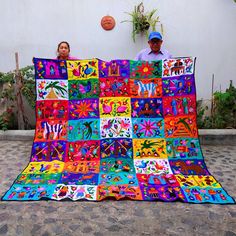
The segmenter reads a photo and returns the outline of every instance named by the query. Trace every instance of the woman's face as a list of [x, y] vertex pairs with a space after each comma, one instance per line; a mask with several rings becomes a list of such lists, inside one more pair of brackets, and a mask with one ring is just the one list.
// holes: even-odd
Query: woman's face
[[58, 54], [59, 58], [63, 59], [67, 59], [69, 55], [70, 50], [69, 49], [68, 45], [65, 43], [61, 43], [58, 49]]

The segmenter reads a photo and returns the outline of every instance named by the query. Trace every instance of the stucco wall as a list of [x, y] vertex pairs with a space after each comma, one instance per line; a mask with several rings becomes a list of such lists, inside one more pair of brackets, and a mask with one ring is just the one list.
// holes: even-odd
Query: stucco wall
[[[106, 60], [118, 58], [133, 59], [138, 51], [147, 46], [146, 37], [139, 37], [134, 44], [131, 38], [131, 23], [119, 23], [130, 17], [124, 13], [132, 11], [134, 6], [142, 1], [130, 0], [43, 0], [38, 1], [28, 0], [0, 0], [0, 7], [1, 11], [0, 18], [0, 70], [5, 72], [14, 69], [14, 52], [18, 51], [20, 56], [20, 66], [23, 67], [32, 63], [32, 57], [41, 57], [54, 58], [56, 49], [57, 43], [63, 40], [70, 42], [73, 56], [81, 58], [90, 58], [95, 57]], [[233, 80], [236, 86], [236, 26], [236, 5], [233, 0], [144, 0], [145, 11], [158, 8], [161, 21], [164, 26], [164, 46], [175, 56], [197, 56], [196, 71], [196, 79], [198, 99], [202, 98], [206, 99], [210, 98], [211, 90], [211, 79], [213, 72], [215, 76], [215, 90], [224, 89], [229, 85], [229, 79]], [[111, 31], [104, 31], [100, 26], [100, 20], [106, 14], [112, 15], [116, 20], [116, 27]]]

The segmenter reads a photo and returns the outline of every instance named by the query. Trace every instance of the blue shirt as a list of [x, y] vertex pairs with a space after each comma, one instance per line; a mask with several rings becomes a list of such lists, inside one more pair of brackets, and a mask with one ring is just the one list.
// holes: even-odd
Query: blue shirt
[[137, 55], [135, 58], [135, 60], [153, 61], [157, 60], [168, 59], [172, 57], [172, 55], [166, 50], [162, 48], [161, 49], [158, 53], [154, 53], [150, 48], [146, 48], [146, 49], [141, 50]]

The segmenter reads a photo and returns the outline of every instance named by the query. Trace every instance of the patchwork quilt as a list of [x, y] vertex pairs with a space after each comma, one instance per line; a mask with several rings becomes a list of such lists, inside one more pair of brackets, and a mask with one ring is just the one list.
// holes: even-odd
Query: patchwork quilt
[[196, 93], [194, 77], [195, 58], [187, 57], [149, 62], [126, 60], [113, 60], [108, 62], [97, 59], [85, 60], [58, 60], [34, 58], [35, 74], [37, 95], [36, 108], [36, 127], [30, 162], [3, 197], [2, 200], [37, 200], [48, 199], [59, 200], [66, 199], [77, 200], [82, 199], [98, 201], [108, 198], [120, 199], [145, 200], [178, 201], [193, 203], [234, 203], [234, 201], [209, 172], [205, 164], [198, 138], [198, 132], [196, 122]]

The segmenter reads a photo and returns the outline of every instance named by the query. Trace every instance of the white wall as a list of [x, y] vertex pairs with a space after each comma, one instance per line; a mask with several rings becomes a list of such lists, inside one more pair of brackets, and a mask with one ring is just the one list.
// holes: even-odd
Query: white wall
[[[58, 42], [65, 40], [71, 44], [72, 55], [81, 58], [90, 58], [95, 57], [106, 60], [120, 58], [133, 59], [138, 51], [147, 46], [145, 37], [139, 37], [134, 44], [131, 38], [131, 23], [119, 23], [130, 17], [124, 13], [132, 11], [134, 6], [141, 2], [141, 0], [42, 0], [38, 1], [30, 0], [0, 0], [0, 71], [6, 72], [15, 68], [14, 52], [18, 51], [20, 56], [20, 66], [23, 67], [32, 63], [32, 57], [39, 57], [54, 58]], [[160, 18], [164, 26], [164, 46], [175, 56], [197, 56], [196, 73], [197, 93], [199, 98], [209, 99], [211, 92], [211, 79], [213, 72], [215, 76], [215, 90], [219, 90], [220, 85], [223, 91], [229, 84], [229, 80], [233, 80], [236, 86], [236, 3], [232, 0], [143, 0], [146, 12], [158, 7]], [[116, 27], [111, 31], [104, 31], [100, 26], [100, 20], [106, 14], [112, 15], [116, 21]]]

